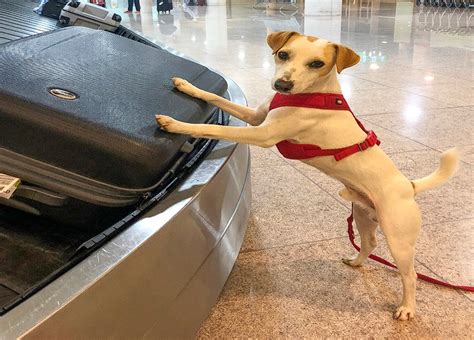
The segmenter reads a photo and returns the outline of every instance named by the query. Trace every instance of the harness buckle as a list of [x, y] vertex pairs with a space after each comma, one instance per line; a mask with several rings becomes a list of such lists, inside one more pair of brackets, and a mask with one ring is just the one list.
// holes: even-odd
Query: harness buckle
[[363, 142], [358, 144], [358, 147], [359, 151], [363, 151], [369, 148], [369, 146], [367, 142], [367, 140], [363, 141]]
[[373, 131], [369, 131], [367, 137], [363, 142], [358, 144], [358, 147], [359, 151], [363, 151], [369, 148], [369, 147], [373, 147], [377, 142], [377, 137]]

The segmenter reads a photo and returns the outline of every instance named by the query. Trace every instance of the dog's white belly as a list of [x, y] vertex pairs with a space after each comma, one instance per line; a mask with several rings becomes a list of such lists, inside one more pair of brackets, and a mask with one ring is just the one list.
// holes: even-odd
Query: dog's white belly
[[303, 160], [301, 160], [305, 163], [316, 168], [328, 176], [335, 179], [341, 183], [346, 187], [367, 197], [370, 197], [370, 193], [368, 192], [367, 187], [364, 182], [366, 176], [363, 175], [361, 169], [346, 166], [342, 167], [337, 164], [332, 158], [328, 157], [318, 158]]
[[316, 168], [330, 177], [336, 179], [346, 187], [352, 190], [367, 199], [367, 201], [372, 202], [372, 207], [376, 206], [375, 202], [383, 201], [388, 193], [393, 193], [400, 191], [412, 190], [411, 184], [406, 178], [395, 166], [388, 156], [378, 147], [374, 146], [373, 148], [350, 156], [340, 161], [336, 161], [333, 157], [321, 157], [303, 160], [303, 162]]

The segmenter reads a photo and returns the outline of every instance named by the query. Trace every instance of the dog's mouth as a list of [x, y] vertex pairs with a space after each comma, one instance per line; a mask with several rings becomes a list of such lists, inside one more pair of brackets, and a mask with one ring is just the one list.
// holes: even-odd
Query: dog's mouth
[[278, 90], [272, 86], [273, 90], [275, 90], [277, 93], [289, 95], [293, 93], [290, 91], [284, 91]]

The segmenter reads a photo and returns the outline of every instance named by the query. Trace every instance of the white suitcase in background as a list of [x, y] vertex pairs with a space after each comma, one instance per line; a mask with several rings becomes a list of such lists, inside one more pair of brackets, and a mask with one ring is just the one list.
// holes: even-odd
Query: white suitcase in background
[[71, 1], [62, 9], [59, 20], [62, 25], [69, 26], [82, 26], [94, 29], [100, 29], [114, 32], [120, 25], [121, 19], [120, 15], [114, 13], [102, 7], [85, 2]]

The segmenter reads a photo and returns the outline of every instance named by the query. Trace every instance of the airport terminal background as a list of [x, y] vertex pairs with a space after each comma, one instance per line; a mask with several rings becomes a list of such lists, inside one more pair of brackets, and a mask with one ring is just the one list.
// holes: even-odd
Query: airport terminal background
[[[455, 177], [442, 187], [417, 197], [423, 216], [423, 224], [416, 248], [416, 270], [450, 282], [474, 285], [474, 205], [472, 185], [474, 160], [473, 118], [473, 8], [431, 5], [427, 2], [387, 0], [311, 0], [291, 2], [282, 1], [208, 0], [206, 6], [196, 6], [187, 1], [173, 3], [174, 8], [169, 14], [157, 13], [155, 0], [141, 0], [141, 13], [125, 14], [127, 0], [106, 0], [107, 8], [115, 10], [122, 16], [122, 24], [140, 33], [150, 40], [180, 52], [234, 80], [243, 90], [250, 106], [255, 106], [272, 93], [273, 57], [265, 36], [273, 31], [288, 30], [313, 35], [350, 46], [362, 57], [359, 64], [344, 71], [339, 77], [344, 95], [352, 109], [366, 127], [375, 131], [382, 142], [382, 148], [408, 178], [419, 178], [431, 172], [436, 166], [441, 152], [456, 145], [461, 153], [461, 166]], [[346, 220], [351, 206], [337, 195], [342, 185], [301, 162], [284, 159], [275, 148], [264, 149], [251, 146], [252, 209], [244, 242], [232, 272], [217, 303], [197, 334], [197, 338], [271, 338], [352, 337], [469, 338], [474, 332], [473, 295], [420, 282], [417, 287], [417, 316], [412, 322], [394, 322], [391, 312], [398, 302], [401, 290], [398, 273], [372, 261], [358, 270], [342, 264], [341, 258], [356, 254], [346, 236]], [[379, 245], [375, 253], [391, 259], [382, 235], [379, 231]], [[133, 77], [133, 65], [121, 71]]]

